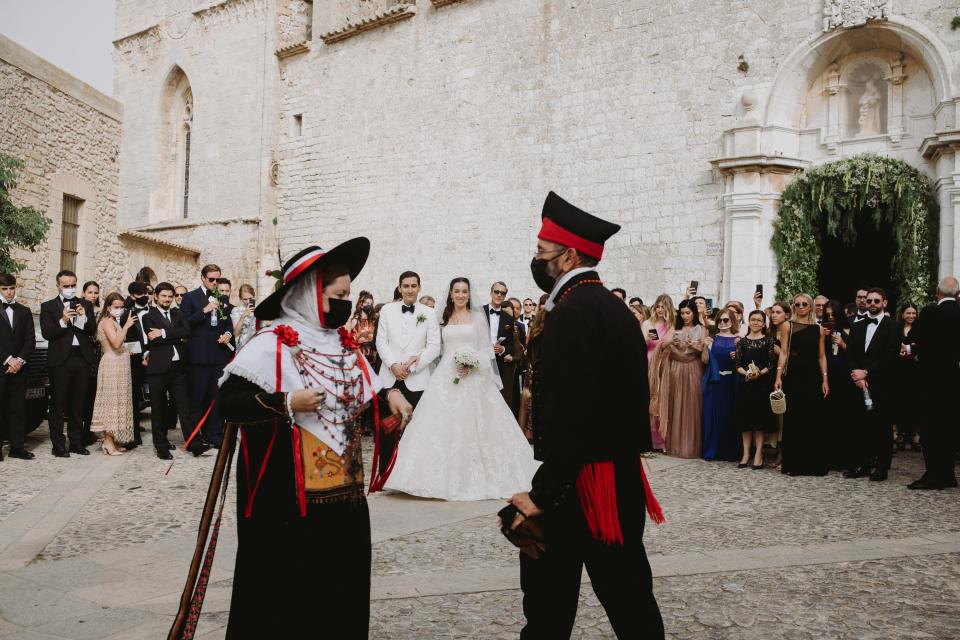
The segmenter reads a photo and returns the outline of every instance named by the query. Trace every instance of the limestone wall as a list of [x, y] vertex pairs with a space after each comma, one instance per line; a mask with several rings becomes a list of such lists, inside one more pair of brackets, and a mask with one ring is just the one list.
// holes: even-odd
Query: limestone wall
[[[311, 52], [282, 60], [278, 145], [280, 188], [278, 199], [285, 255], [311, 242], [327, 246], [359, 233], [372, 237], [375, 255], [358, 286], [373, 289], [380, 300], [392, 290], [396, 274], [409, 267], [421, 271], [428, 292], [442, 295], [450, 276], [473, 275], [487, 287], [493, 279], [505, 279], [515, 294], [535, 293], [528, 271], [543, 196], [550, 188], [589, 211], [623, 224], [623, 230], [610, 244], [602, 273], [608, 282], [650, 299], [661, 290], [677, 294], [690, 279], [700, 280], [702, 293], [717, 296], [723, 258], [722, 178], [708, 162], [720, 154], [720, 133], [737, 124], [736, 105], [744, 88], [770, 86], [789, 52], [821, 33], [823, 0], [750, 2], [721, 0], [673, 0], [667, 3], [609, 0], [564, 2], [517, 0], [464, 0], [438, 9], [428, 0], [418, 0], [416, 17], [330, 45], [315, 41]], [[950, 46], [955, 62], [960, 54], [960, 33], [949, 30], [954, 10], [935, 0], [897, 1], [895, 12], [924, 25]], [[302, 135], [296, 136], [292, 118], [302, 113]], [[746, 72], [737, 69], [741, 54], [750, 66]]]
[[67, 194], [82, 199], [78, 263], [76, 271], [81, 282], [93, 279], [105, 286], [118, 286], [123, 282], [125, 255], [117, 236], [117, 197], [118, 155], [122, 113], [119, 103], [43, 60], [7, 38], [0, 36], [0, 127], [0, 152], [22, 159], [26, 165], [13, 196], [14, 203], [35, 206], [54, 222], [45, 242], [32, 253], [19, 252], [16, 259], [29, 265], [18, 277], [20, 284], [18, 299], [38, 313], [40, 302], [56, 294], [54, 277], [60, 266], [61, 227], [63, 196]]

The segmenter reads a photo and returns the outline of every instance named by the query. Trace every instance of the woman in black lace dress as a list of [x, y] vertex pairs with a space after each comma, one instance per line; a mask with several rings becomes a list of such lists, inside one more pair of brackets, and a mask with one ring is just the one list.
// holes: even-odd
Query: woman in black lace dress
[[739, 468], [746, 468], [750, 459], [751, 444], [754, 448], [752, 469], [760, 469], [763, 465], [762, 453], [765, 434], [774, 432], [777, 427], [770, 405], [769, 396], [773, 386], [773, 372], [775, 368], [774, 339], [764, 334], [766, 315], [761, 310], [754, 310], [749, 314], [747, 335], [738, 341], [736, 346], [735, 369], [740, 378], [737, 388], [733, 422], [733, 427], [741, 432], [743, 449]]
[[778, 389], [783, 388], [786, 395], [787, 409], [784, 419], [782, 446], [782, 472], [791, 475], [826, 475], [828, 468], [827, 438], [825, 432], [826, 422], [823, 418], [824, 400], [829, 394], [829, 386], [825, 345], [826, 330], [814, 322], [812, 297], [798, 293], [793, 302], [794, 317], [792, 321], [782, 324], [779, 331], [781, 345], [787, 345], [786, 349], [781, 348], [774, 386]]

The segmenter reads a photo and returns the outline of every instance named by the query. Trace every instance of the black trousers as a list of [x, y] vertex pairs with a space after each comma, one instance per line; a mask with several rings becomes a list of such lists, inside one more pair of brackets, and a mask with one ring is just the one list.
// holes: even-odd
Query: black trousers
[[[195, 423], [191, 421], [191, 410], [189, 396], [187, 369], [184, 362], [172, 362], [170, 368], [166, 373], [147, 375], [146, 380], [152, 401], [151, 420], [151, 428], [154, 447], [159, 449], [161, 445], [168, 444], [167, 428], [171, 423], [175, 424], [178, 416], [185, 442], [192, 431]], [[171, 415], [166, 399], [168, 393], [175, 411]]]
[[[385, 471], [394, 452], [399, 443], [401, 434], [395, 432], [396, 437], [381, 437], [380, 446], [379, 470], [382, 474]], [[404, 397], [412, 406], [415, 409], [424, 392], [422, 391], [413, 391], [407, 388], [405, 381], [397, 380], [390, 388], [399, 390]], [[381, 418], [385, 418], [389, 413], [386, 411], [381, 411]]]
[[544, 516], [546, 553], [536, 560], [520, 553], [523, 610], [527, 623], [521, 633], [521, 640], [559, 639], [570, 638], [578, 609], [582, 570], [585, 565], [594, 591], [605, 610], [616, 636], [621, 639], [664, 639], [663, 621], [652, 588], [652, 574], [642, 540], [645, 516], [642, 483], [638, 472], [635, 478], [625, 481], [618, 469], [617, 495], [624, 545], [608, 545], [589, 536], [577, 498]]
[[142, 414], [142, 406], [145, 399], [144, 394], [145, 372], [145, 368], [142, 363], [142, 354], [133, 354], [130, 356], [131, 368], [131, 384], [134, 434], [134, 441], [140, 444], [142, 441], [139, 431], [141, 426]]
[[929, 480], [937, 482], [951, 483], [956, 482], [954, 453], [960, 443], [960, 432], [957, 427], [957, 418], [947, 399], [958, 391], [954, 387], [952, 391], [945, 389], [936, 389], [940, 393], [929, 394], [925, 401], [927, 405], [923, 422], [920, 427], [922, 451], [926, 469], [924, 477]]
[[6, 368], [0, 364], [0, 440], [5, 439], [9, 440], [11, 449], [23, 447], [25, 435], [25, 414], [26, 372], [24, 368], [18, 373], [12, 375], [5, 373]]
[[67, 433], [71, 446], [83, 447], [83, 415], [89, 376], [89, 365], [75, 347], [63, 364], [49, 368], [52, 398], [48, 421], [51, 441], [54, 448], [67, 448], [64, 433], [64, 420], [67, 419]]
[[890, 414], [886, 407], [875, 405], [875, 409], [868, 411], [864, 409], [859, 416], [858, 426], [861, 455], [859, 457], [860, 466], [883, 471], [889, 470], [892, 460], [893, 435], [892, 428], [893, 422]]
[[[199, 422], [217, 395], [218, 388], [217, 383], [223, 372], [224, 365], [191, 364], [187, 370], [190, 404], [190, 424], [195, 425]], [[221, 416], [215, 402], [202, 428], [202, 434], [207, 441], [216, 446], [220, 445], [222, 441], [223, 426]]]

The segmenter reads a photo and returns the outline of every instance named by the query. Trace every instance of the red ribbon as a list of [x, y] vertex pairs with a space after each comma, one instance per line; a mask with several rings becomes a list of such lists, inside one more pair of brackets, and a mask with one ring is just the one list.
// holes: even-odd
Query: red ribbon
[[540, 239], [559, 244], [567, 247], [571, 247], [599, 260], [602, 256], [604, 248], [603, 244], [596, 243], [581, 237], [557, 224], [549, 218], [544, 218], [542, 222], [542, 227], [537, 237]]

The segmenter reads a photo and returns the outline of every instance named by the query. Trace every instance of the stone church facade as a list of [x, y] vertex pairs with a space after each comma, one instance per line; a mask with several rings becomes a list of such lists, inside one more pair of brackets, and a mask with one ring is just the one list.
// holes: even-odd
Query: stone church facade
[[676, 0], [659, 4], [637, 0], [222, 0], [117, 0], [116, 91], [125, 111], [120, 157], [118, 213], [121, 226], [145, 237], [197, 247], [197, 263], [218, 262], [234, 280], [269, 286], [263, 273], [283, 257], [311, 243], [329, 246], [359, 233], [372, 238], [374, 256], [357, 285], [384, 299], [404, 268], [421, 271], [426, 291], [442, 297], [449, 277], [468, 274], [483, 285], [503, 278], [517, 295], [536, 293], [528, 271], [543, 197], [550, 188], [589, 211], [624, 225], [607, 250], [602, 272], [608, 283], [649, 299], [663, 291], [678, 295], [690, 279], [714, 299], [749, 298], [756, 282], [773, 289], [777, 271], [769, 243], [781, 192], [794, 173], [815, 164], [870, 151], [904, 160], [932, 179], [941, 209], [939, 274], [960, 272], [960, 75], [960, 31], [950, 28], [958, 9], [938, 0]]

